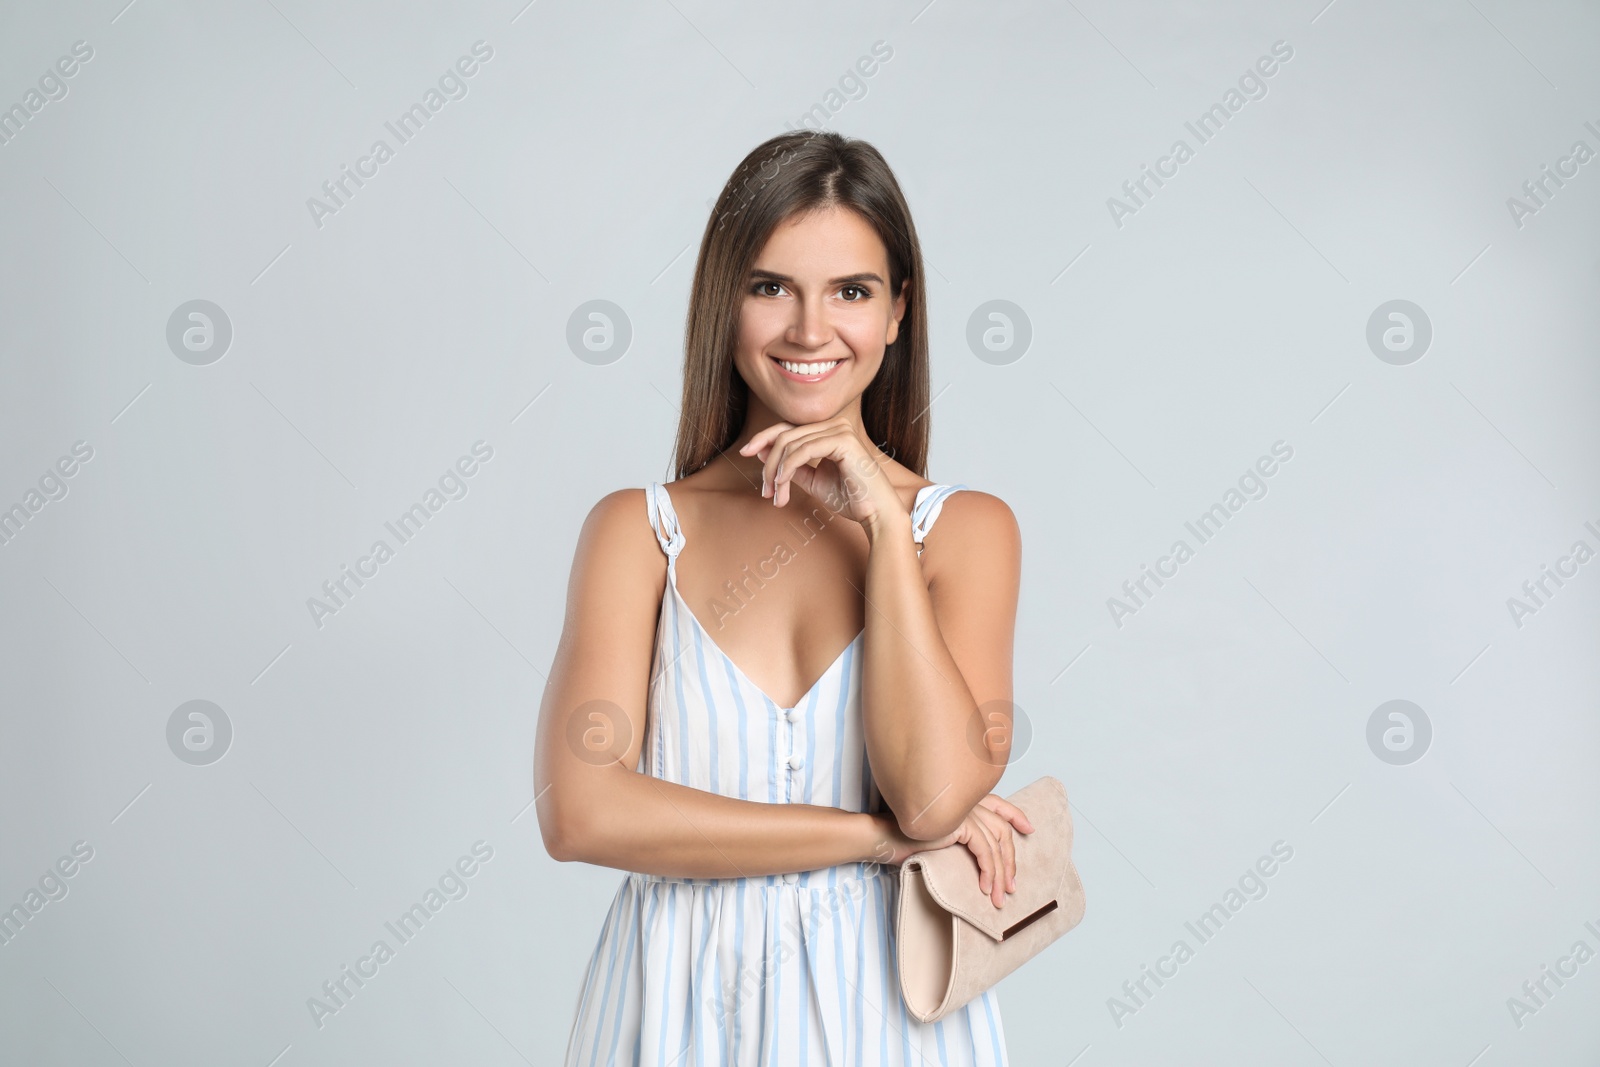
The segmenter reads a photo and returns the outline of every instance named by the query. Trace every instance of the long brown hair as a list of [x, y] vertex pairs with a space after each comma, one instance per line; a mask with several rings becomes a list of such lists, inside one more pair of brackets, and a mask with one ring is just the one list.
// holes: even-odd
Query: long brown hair
[[695, 268], [686, 326], [682, 401], [675, 447], [676, 478], [698, 471], [739, 437], [748, 407], [748, 387], [735, 368], [734, 356], [746, 277], [759, 251], [781, 221], [813, 210], [841, 207], [855, 211], [872, 226], [886, 247], [890, 274], [888, 299], [894, 301], [906, 279], [907, 307], [895, 341], [887, 346], [880, 369], [862, 395], [862, 420], [873, 443], [905, 467], [924, 477], [929, 439], [929, 374], [925, 283], [920, 247], [907, 203], [889, 165], [870, 143], [834, 132], [802, 129], [772, 137], [749, 153], [725, 184], [704, 232]]

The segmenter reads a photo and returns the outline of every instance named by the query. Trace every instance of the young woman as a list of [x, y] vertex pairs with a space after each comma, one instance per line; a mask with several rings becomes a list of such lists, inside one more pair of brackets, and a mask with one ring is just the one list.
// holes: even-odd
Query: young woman
[[1033, 831], [1024, 813], [992, 793], [1009, 755], [1012, 644], [1020, 573], [1020, 534], [1010, 509], [995, 496], [926, 480], [929, 375], [923, 269], [915, 229], [895, 176], [872, 145], [831, 132], [801, 131], [772, 138], [745, 158], [723, 190], [700, 247], [689, 310], [675, 482], [610, 493], [584, 523], [570, 580], [565, 625], [541, 707], [535, 781], [541, 832], [550, 855], [625, 870], [578, 994], [567, 1065], [1006, 1064], [1000, 1012], [992, 989], [933, 1025], [906, 1013], [895, 967], [893, 922], [899, 863], [913, 853], [960, 843], [978, 858], [981, 886], [998, 907], [1015, 887], [1014, 832]]

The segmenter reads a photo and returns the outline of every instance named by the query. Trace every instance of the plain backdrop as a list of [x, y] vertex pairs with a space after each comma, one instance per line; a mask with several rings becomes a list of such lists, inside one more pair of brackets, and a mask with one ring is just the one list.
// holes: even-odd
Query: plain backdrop
[[[1088, 907], [1083, 924], [998, 988], [1012, 1064], [1574, 1065], [1600, 1057], [1600, 667], [1600, 435], [1596, 431], [1600, 191], [1600, 11], [1578, 2], [838, 3], [780, 7], [687, 0], [607, 4], [95, 1], [0, 9], [0, 162], [0, 503], [12, 517], [0, 553], [0, 903], [30, 916], [0, 949], [0, 1059], [9, 1065], [557, 1063], [617, 871], [548, 859], [531, 809], [534, 728], [580, 522], [605, 493], [669, 477], [688, 287], [711, 200], [748, 150], [787, 127], [822, 124], [876, 144], [904, 185], [926, 254], [934, 391], [931, 478], [996, 493], [1016, 512], [1025, 542], [1015, 696], [1032, 732], [998, 791], [1053, 773], [1068, 786]], [[428, 924], [321, 1026], [307, 1005], [460, 861], [474, 871]], [[334, 613], [308, 605], [382, 538], [394, 552]], [[387, 128], [444, 78], [436, 112], [403, 143]], [[1229, 894], [1274, 847], [1292, 853], [1253, 896]], [[403, 544], [385, 527], [419, 502], [431, 517]], [[1231, 918], [1203, 944], [1186, 926], [1220, 902]], [[1171, 975], [1133, 1000], [1123, 986], [1161, 965]], [[1186, 527], [1215, 506], [1226, 519], [1203, 541]]]

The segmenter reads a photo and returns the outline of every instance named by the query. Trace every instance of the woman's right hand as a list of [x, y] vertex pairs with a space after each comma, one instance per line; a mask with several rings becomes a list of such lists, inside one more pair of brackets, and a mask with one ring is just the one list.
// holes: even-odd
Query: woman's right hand
[[995, 908], [1003, 906], [1006, 893], [1016, 890], [1016, 858], [1013, 830], [1029, 834], [1035, 829], [1023, 811], [1003, 798], [991, 793], [980, 800], [956, 829], [943, 838], [927, 841], [909, 838], [900, 831], [897, 818], [890, 812], [872, 814], [876, 837], [870, 861], [897, 866], [910, 856], [919, 852], [936, 850], [954, 844], [964, 844], [971, 851], [979, 866], [979, 883], [981, 891], [989, 895]]

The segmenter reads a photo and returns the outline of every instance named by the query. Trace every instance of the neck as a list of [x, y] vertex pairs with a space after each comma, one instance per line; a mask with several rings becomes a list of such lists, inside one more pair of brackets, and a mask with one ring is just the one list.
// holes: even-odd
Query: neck
[[[720, 457], [720, 461], [744, 476], [746, 480], [759, 487], [764, 464], [759, 456], [741, 456], [738, 450], [756, 434], [777, 422], [786, 421], [752, 393], [749, 397], [745, 421], [738, 436]], [[864, 442], [870, 455], [881, 467], [892, 461], [868, 436], [861, 415], [860, 400], [858, 396], [849, 406], [837, 414], [849, 418], [851, 427], [859, 439]]]

